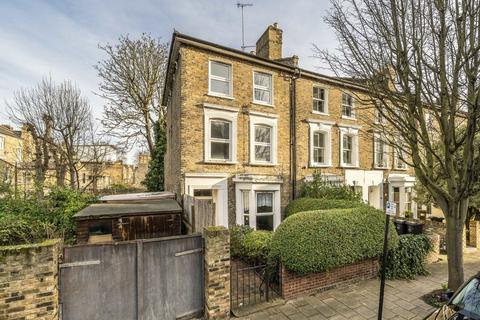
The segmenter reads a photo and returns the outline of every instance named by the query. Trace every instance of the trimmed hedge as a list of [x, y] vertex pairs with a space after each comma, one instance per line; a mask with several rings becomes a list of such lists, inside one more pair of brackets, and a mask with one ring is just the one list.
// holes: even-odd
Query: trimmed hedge
[[251, 227], [243, 225], [234, 225], [229, 228], [230, 232], [230, 252], [232, 257], [237, 258], [241, 258], [246, 256], [244, 244], [245, 239], [246, 235], [252, 232], [253, 230]]
[[273, 235], [272, 231], [259, 230], [255, 230], [246, 234], [244, 240], [244, 249], [245, 255], [249, 260], [260, 263], [265, 263], [267, 260], [270, 252], [271, 242]]
[[398, 245], [387, 253], [386, 276], [389, 279], [413, 279], [419, 275], [427, 275], [428, 273], [426, 266], [426, 258], [428, 254], [433, 248], [430, 239], [424, 234], [419, 235], [408, 234], [404, 235], [400, 235], [399, 238]]
[[[278, 259], [291, 271], [301, 274], [321, 272], [345, 265], [380, 256], [383, 250], [383, 242], [385, 214], [381, 211], [365, 205], [357, 208], [313, 211], [298, 213], [289, 217], [281, 223], [275, 232], [271, 244], [272, 249], [270, 257], [271, 261]], [[389, 247], [394, 247], [398, 240], [397, 232], [390, 232]], [[395, 230], [392, 222], [390, 230]]]
[[287, 217], [299, 212], [303, 212], [316, 210], [337, 209], [355, 208], [364, 205], [364, 204], [359, 201], [346, 200], [340, 199], [329, 199], [307, 198], [298, 198], [300, 199], [293, 200], [289, 202], [285, 209], [285, 216]]

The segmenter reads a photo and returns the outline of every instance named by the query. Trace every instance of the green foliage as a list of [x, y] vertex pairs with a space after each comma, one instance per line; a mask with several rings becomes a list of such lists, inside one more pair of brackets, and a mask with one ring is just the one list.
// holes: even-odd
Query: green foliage
[[314, 173], [312, 181], [306, 181], [302, 184], [301, 191], [301, 196], [305, 197], [323, 199], [340, 199], [355, 202], [361, 202], [361, 195], [352, 190], [350, 186], [344, 185], [334, 185], [327, 181], [322, 177], [321, 173], [317, 172], [318, 173]]
[[417, 235], [407, 234], [399, 236], [398, 245], [389, 251], [387, 256], [386, 277], [390, 279], [413, 279], [418, 275], [425, 275], [427, 274], [425, 258], [432, 249], [432, 245], [429, 239], [426, 235]]
[[164, 157], [166, 150], [166, 125], [164, 120], [160, 118], [155, 124], [154, 136], [155, 138], [155, 144], [153, 154], [149, 164], [148, 170], [144, 181], [141, 183], [144, 184], [148, 191], [164, 191]]
[[316, 210], [337, 209], [342, 209], [353, 208], [358, 207], [364, 205], [359, 201], [355, 201], [339, 199], [328, 199], [306, 198], [300, 198], [290, 202], [285, 209], [285, 213], [286, 217], [290, 216], [298, 212], [303, 212]]
[[266, 262], [270, 252], [270, 246], [273, 235], [272, 231], [259, 230], [255, 230], [246, 234], [244, 238], [244, 251], [245, 255], [249, 260], [261, 263], [265, 263]]
[[245, 236], [254, 230], [248, 226], [240, 225], [236, 225], [231, 227], [230, 228], [230, 254], [235, 258], [241, 258], [246, 257], [244, 244], [245, 240]]
[[36, 242], [57, 237], [64, 238], [65, 243], [73, 243], [75, 235], [75, 227], [73, 215], [93, 201], [93, 197], [75, 190], [63, 189], [52, 189], [49, 195], [43, 199], [39, 199], [34, 196], [22, 197], [16, 197], [12, 194], [8, 194], [4, 197], [0, 199], [0, 245], [12, 245]]
[[[383, 250], [384, 221], [385, 217], [384, 212], [365, 205], [360, 207], [349, 209], [341, 209], [301, 212], [291, 216], [282, 222], [275, 232], [271, 244], [271, 253], [269, 259], [273, 261], [280, 259], [286, 268], [294, 272], [302, 274], [327, 271], [337, 267], [380, 256]], [[396, 232], [390, 232], [389, 247], [394, 247], [398, 239]], [[390, 230], [394, 230], [393, 223]]]

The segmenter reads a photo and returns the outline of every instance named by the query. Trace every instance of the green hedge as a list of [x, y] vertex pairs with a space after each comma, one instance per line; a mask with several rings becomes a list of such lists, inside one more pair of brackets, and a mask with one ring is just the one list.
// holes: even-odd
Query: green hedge
[[387, 253], [386, 277], [390, 279], [413, 279], [419, 275], [424, 275], [428, 274], [426, 267], [426, 258], [428, 254], [432, 249], [432, 245], [430, 239], [425, 235], [418, 235], [408, 234], [399, 236], [398, 245]]
[[230, 252], [232, 257], [237, 258], [241, 258], [246, 256], [244, 244], [245, 239], [246, 235], [252, 232], [253, 230], [251, 227], [243, 225], [236, 225], [230, 227]]
[[296, 213], [316, 210], [337, 209], [355, 208], [364, 205], [359, 201], [352, 200], [334, 199], [329, 199], [307, 198], [298, 198], [300, 199], [293, 200], [289, 202], [285, 209], [285, 216], [287, 217]]
[[[271, 244], [272, 249], [270, 257], [272, 261], [280, 259], [287, 269], [302, 274], [327, 271], [337, 267], [380, 256], [383, 250], [383, 242], [385, 214], [381, 211], [368, 206], [362, 206], [357, 208], [314, 211], [298, 213], [289, 217], [281, 223], [275, 232]], [[391, 232], [389, 241], [390, 247], [394, 247], [398, 239], [396, 232]], [[392, 222], [390, 230], [395, 230]]]
[[266, 263], [270, 252], [271, 245], [271, 241], [273, 236], [273, 232], [269, 231], [260, 230], [256, 230], [245, 235], [244, 241], [244, 249], [245, 255], [248, 260], [253, 261], [259, 263]]

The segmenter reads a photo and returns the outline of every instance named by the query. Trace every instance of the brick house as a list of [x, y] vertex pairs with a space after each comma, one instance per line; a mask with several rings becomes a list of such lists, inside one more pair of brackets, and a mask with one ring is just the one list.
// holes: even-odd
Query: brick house
[[312, 177], [313, 173], [320, 171], [324, 178], [334, 183], [345, 183], [361, 193], [363, 200], [378, 208], [383, 208], [385, 200], [397, 201], [399, 214], [408, 210], [416, 213], [416, 206], [413, 201], [413, 189], [415, 177], [396, 152], [382, 140], [375, 130], [377, 119], [374, 108], [359, 104], [357, 98], [367, 94], [360, 84], [298, 68], [298, 57], [282, 57], [282, 30], [274, 24], [269, 26], [256, 43], [256, 53], [247, 53], [175, 32], [172, 39], [163, 102], [167, 107], [167, 151], [165, 157], [165, 187], [179, 196], [186, 194], [212, 198], [216, 205], [216, 225], [246, 224], [261, 229], [274, 229], [281, 223], [283, 210], [290, 200], [298, 195], [302, 183]]

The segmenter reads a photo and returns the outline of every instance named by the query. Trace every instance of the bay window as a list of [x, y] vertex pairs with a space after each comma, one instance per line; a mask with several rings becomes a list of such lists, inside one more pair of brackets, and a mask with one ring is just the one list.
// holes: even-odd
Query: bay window
[[256, 226], [257, 230], [269, 230], [273, 231], [274, 227], [274, 213], [273, 206], [274, 192], [256, 192]]

